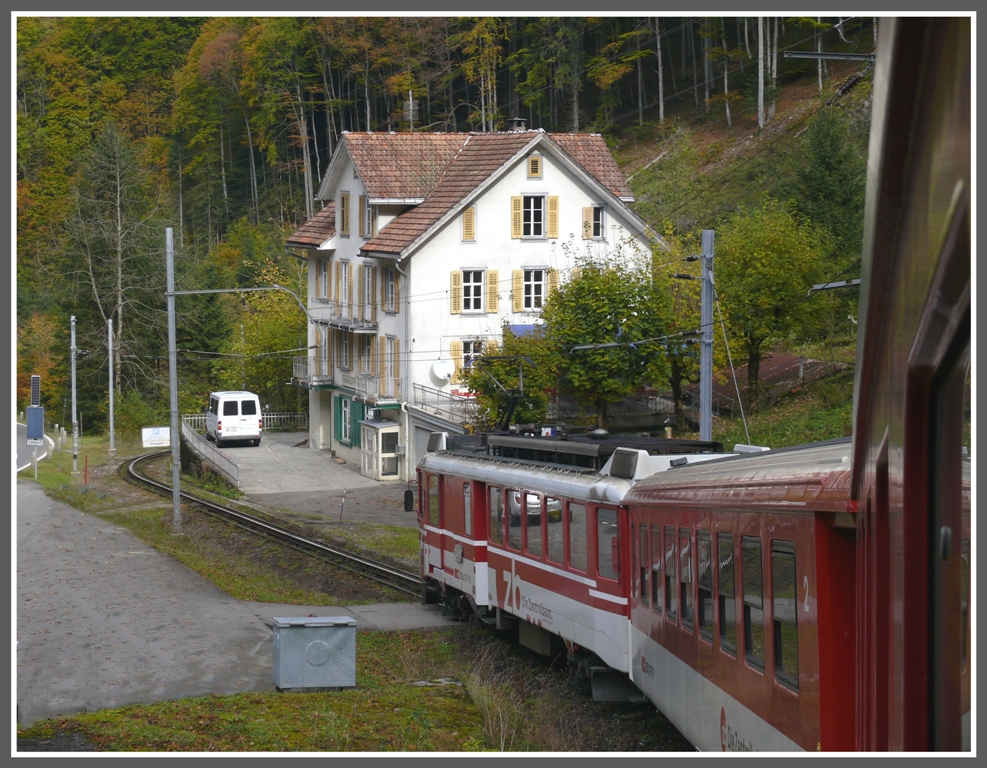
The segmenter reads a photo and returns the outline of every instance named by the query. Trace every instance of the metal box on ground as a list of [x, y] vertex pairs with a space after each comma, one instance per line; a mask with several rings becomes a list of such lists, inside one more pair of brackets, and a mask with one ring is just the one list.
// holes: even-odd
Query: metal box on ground
[[346, 616], [323, 617], [273, 618], [273, 671], [275, 687], [281, 690], [356, 687], [356, 619]]

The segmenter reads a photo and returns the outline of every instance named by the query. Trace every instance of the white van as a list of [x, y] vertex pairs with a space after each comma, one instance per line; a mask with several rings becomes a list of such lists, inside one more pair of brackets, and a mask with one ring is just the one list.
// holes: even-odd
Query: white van
[[263, 421], [258, 395], [247, 391], [221, 391], [210, 393], [206, 416], [206, 438], [216, 440], [217, 447], [230, 440], [240, 440], [251, 441], [254, 446], [260, 445]]

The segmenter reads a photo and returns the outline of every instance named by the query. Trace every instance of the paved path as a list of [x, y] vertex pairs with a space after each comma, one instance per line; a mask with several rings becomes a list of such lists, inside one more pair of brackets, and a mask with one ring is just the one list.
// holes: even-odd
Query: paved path
[[271, 617], [348, 615], [357, 618], [357, 629], [426, 629], [451, 625], [436, 607], [413, 604], [376, 605], [346, 608], [284, 605], [236, 601], [178, 562], [148, 547], [125, 530], [48, 498], [35, 481], [20, 479], [16, 486], [17, 560], [16, 691], [18, 724], [27, 725], [43, 717], [200, 695], [274, 689]]

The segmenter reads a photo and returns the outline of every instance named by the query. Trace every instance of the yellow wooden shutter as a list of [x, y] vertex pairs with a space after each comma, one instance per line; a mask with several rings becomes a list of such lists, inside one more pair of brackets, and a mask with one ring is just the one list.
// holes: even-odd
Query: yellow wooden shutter
[[593, 236], [593, 207], [582, 207], [582, 239], [591, 239]]
[[583, 272], [582, 268], [573, 268], [570, 273], [570, 280], [577, 280], [581, 277]]
[[450, 343], [450, 354], [454, 364], [454, 372], [451, 379], [451, 383], [457, 384], [462, 383], [463, 357], [463, 344], [461, 340], [452, 340]]
[[547, 273], [547, 289], [545, 297], [546, 301], [551, 294], [559, 288], [559, 275], [558, 271], [554, 269], [550, 269]]
[[458, 314], [462, 313], [463, 296], [462, 285], [462, 271], [456, 270], [451, 273], [450, 304], [450, 310], [451, 314]]
[[496, 339], [492, 339], [484, 342], [484, 346], [483, 355], [497, 355], [499, 351], [499, 343]]
[[362, 237], [366, 235], [366, 223], [365, 219], [366, 199], [366, 195], [359, 195], [359, 208], [358, 213], [359, 229], [359, 233]]
[[475, 206], [471, 206], [463, 210], [463, 230], [462, 239], [465, 241], [475, 241], [475, 215], [476, 211]]
[[371, 206], [371, 235], [376, 235], [377, 233], [378, 210], [376, 206]]
[[393, 361], [394, 387], [394, 397], [399, 398], [400, 396], [400, 344], [399, 339], [395, 338], [394, 341], [394, 357]]
[[378, 341], [377, 351], [378, 361], [378, 374], [380, 379], [384, 379], [386, 371], [386, 361], [385, 357], [387, 349], [386, 337], [381, 336]]
[[335, 289], [334, 294], [338, 303], [341, 299], [340, 291], [341, 275], [341, 263], [336, 261], [335, 266]]
[[521, 196], [512, 196], [511, 201], [511, 235], [512, 239], [518, 239], [522, 237], [522, 227], [523, 205]]
[[523, 270], [513, 270], [512, 275], [512, 308], [514, 312], [519, 312], [523, 311]]
[[547, 238], [558, 238], [559, 200], [558, 196], [548, 196], [547, 201], [548, 205], [547, 218]]
[[357, 317], [362, 321], [365, 315], [364, 311], [366, 291], [365, 280], [365, 267], [361, 264], [358, 273], [358, 290], [357, 294], [358, 300], [358, 308], [355, 316]]
[[499, 274], [497, 270], [487, 270], [486, 274], [487, 284], [487, 300], [486, 309], [487, 313], [497, 313], [499, 301]]
[[349, 203], [350, 197], [348, 193], [342, 193], [340, 201], [340, 231], [341, 235], [348, 236], [350, 233], [350, 218]]
[[378, 375], [377, 346], [378, 341], [376, 336], [372, 336], [370, 339], [370, 371], [372, 375], [376, 376]]
[[542, 177], [542, 171], [541, 158], [537, 156], [531, 156], [528, 161], [528, 175], [532, 177]]

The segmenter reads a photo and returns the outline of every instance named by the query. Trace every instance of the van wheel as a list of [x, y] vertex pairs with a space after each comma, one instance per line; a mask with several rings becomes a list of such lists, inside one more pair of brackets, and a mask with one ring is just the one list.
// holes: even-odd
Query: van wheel
[[215, 438], [215, 443], [217, 448], [218, 448], [224, 445], [223, 441], [217, 435]]
[[210, 434], [207, 430], [206, 435], [206, 437], [207, 441], [215, 439], [212, 434]]
[[254, 447], [261, 445], [260, 444], [260, 438], [258, 438], [252, 441]]

